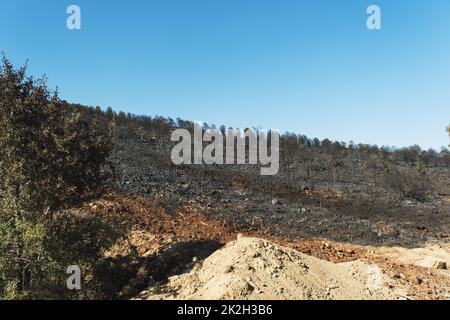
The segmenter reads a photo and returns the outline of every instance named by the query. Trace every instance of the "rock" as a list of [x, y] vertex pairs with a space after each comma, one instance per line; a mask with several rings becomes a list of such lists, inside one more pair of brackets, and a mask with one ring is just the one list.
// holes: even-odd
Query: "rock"
[[272, 205], [281, 205], [281, 203], [279, 199], [275, 198], [273, 198], [272, 201]]
[[415, 277], [414, 282], [415, 284], [419, 285], [423, 283], [423, 280], [421, 278], [417, 277]]
[[234, 267], [232, 265], [228, 266], [225, 270], [225, 273], [230, 273], [234, 271]]
[[447, 265], [446, 262], [440, 261], [436, 261], [433, 265], [432, 267], [435, 269], [440, 269], [445, 270], [447, 269]]
[[405, 275], [402, 273], [397, 273], [393, 275], [393, 278], [398, 279], [405, 279]]
[[322, 247], [327, 249], [331, 248], [331, 245], [329, 243], [325, 242], [323, 242], [322, 245]]

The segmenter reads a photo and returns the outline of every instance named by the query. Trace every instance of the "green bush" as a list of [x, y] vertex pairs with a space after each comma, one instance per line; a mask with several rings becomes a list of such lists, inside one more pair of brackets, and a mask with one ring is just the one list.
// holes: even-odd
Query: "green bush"
[[81, 120], [80, 114], [65, 107], [58, 97], [57, 92], [50, 92], [47, 87], [45, 78], [36, 80], [26, 75], [27, 66], [16, 70], [4, 56], [0, 73], [0, 297], [5, 299], [26, 298], [50, 298], [59, 296], [52, 288], [65, 285], [59, 281], [69, 263], [85, 261], [87, 263], [97, 258], [102, 248], [110, 244], [109, 236], [103, 233], [106, 227], [100, 223], [92, 225], [88, 228], [79, 228], [79, 223], [69, 224], [55, 213], [67, 204], [77, 200], [95, 190], [102, 179], [101, 170], [112, 148], [112, 137], [109, 131], [101, 126], [95, 118], [89, 121]]

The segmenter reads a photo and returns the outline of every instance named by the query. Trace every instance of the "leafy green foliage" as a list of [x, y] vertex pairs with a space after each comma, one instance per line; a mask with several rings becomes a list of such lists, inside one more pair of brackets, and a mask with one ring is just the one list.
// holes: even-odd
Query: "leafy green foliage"
[[[63, 205], [79, 199], [96, 189], [102, 178], [102, 169], [112, 148], [112, 140], [111, 131], [96, 119], [84, 120], [76, 110], [68, 108], [65, 103], [60, 101], [57, 92], [51, 93], [47, 87], [45, 78], [37, 80], [26, 76], [26, 66], [16, 70], [4, 56], [0, 71], [0, 248], [0, 298], [49, 298], [52, 294], [52, 288], [69, 263], [86, 260], [86, 255], [97, 258], [101, 248], [109, 244], [105, 235], [99, 236], [98, 232], [104, 229], [99, 225], [95, 228], [79, 228], [77, 224], [68, 225], [55, 214]], [[85, 248], [89, 246], [93, 252], [85, 251], [84, 255], [69, 256], [77, 251], [72, 248], [62, 249], [69, 244]], [[83, 242], [87, 239], [97, 239], [95, 244]], [[72, 235], [71, 239], [61, 240], [68, 235]], [[57, 229], [66, 225], [67, 229]]]

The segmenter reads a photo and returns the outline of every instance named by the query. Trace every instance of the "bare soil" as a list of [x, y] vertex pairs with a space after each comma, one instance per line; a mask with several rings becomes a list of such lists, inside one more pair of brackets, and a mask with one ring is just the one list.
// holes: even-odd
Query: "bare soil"
[[384, 275], [378, 267], [358, 261], [337, 264], [306, 255], [292, 249], [288, 249], [261, 239], [240, 237], [211, 255], [201, 263], [196, 264], [190, 272], [179, 276], [172, 276], [165, 285], [153, 287], [141, 293], [140, 297], [144, 299], [281, 299], [297, 300], [312, 299], [405, 299], [405, 290], [388, 286]]
[[[214, 219], [207, 213], [207, 208], [197, 204], [166, 207], [164, 203], [146, 196], [127, 195], [122, 193], [110, 193], [101, 199], [85, 204], [83, 208], [92, 214], [122, 216], [130, 220], [132, 227], [126, 240], [119, 243], [108, 253], [111, 259], [118, 260], [136, 255], [134, 266], [135, 273], [130, 273], [128, 283], [120, 292], [123, 298], [243, 298], [252, 299], [265, 298], [284, 299], [288, 298], [299, 299], [450, 299], [450, 270], [434, 268], [435, 262], [440, 261], [449, 265], [450, 250], [447, 242], [434, 240], [414, 247], [369, 245], [335, 241], [326, 237], [294, 237], [272, 232], [274, 226], [247, 228]], [[304, 262], [315, 272], [330, 271], [323, 283], [316, 278], [317, 286], [313, 285], [313, 278], [300, 278], [301, 269], [295, 262], [286, 262], [283, 257], [294, 255]], [[236, 277], [225, 277], [219, 289], [213, 293], [206, 288], [217, 285], [207, 279], [212, 270], [225, 270], [233, 260]], [[383, 278], [382, 292], [374, 293], [367, 292], [367, 269], [374, 265], [379, 269]], [[250, 257], [256, 255], [267, 256], [267, 270], [262, 267], [254, 280], [250, 268], [255, 269], [255, 262]], [[265, 271], [275, 269], [282, 263], [284, 275], [275, 282], [270, 276], [262, 277]], [[234, 242], [241, 233], [245, 237], [269, 240], [269, 253], [264, 250], [264, 241], [254, 239], [242, 242]], [[303, 282], [304, 290], [289, 288], [289, 279], [298, 277]], [[187, 287], [183, 281], [191, 282], [191, 291], [177, 292], [180, 282]], [[352, 268], [356, 270], [357, 278], [342, 278]], [[235, 297], [225, 288], [229, 285], [238, 287]], [[352, 293], [345, 288], [350, 285], [356, 289]], [[237, 293], [243, 287], [248, 289], [245, 294]], [[275, 254], [280, 250], [284, 253], [279, 257]], [[333, 279], [340, 279], [338, 284], [333, 284]], [[248, 278], [249, 286], [242, 284]], [[228, 243], [224, 250], [220, 249]]]

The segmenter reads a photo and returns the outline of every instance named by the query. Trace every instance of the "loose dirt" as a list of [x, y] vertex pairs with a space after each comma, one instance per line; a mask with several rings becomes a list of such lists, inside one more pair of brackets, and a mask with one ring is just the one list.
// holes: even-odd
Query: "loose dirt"
[[[223, 284], [214, 295], [218, 297], [230, 295], [224, 288], [236, 286], [239, 292], [239, 283], [245, 287], [244, 280], [249, 284], [244, 296], [249, 299], [271, 298], [278, 299], [345, 299], [349, 298], [366, 299], [404, 298], [409, 299], [450, 299], [450, 270], [433, 268], [434, 262], [444, 262], [449, 266], [450, 249], [448, 241], [432, 241], [412, 247], [392, 246], [377, 246], [335, 241], [326, 237], [297, 237], [277, 235], [264, 229], [249, 230], [220, 222], [205, 214], [203, 208], [197, 205], [179, 206], [169, 209], [156, 200], [148, 197], [110, 193], [101, 199], [85, 204], [80, 210], [94, 215], [121, 216], [130, 220], [132, 227], [126, 240], [118, 243], [107, 255], [116, 262], [132, 256], [134, 252], [139, 256], [133, 259], [140, 271], [136, 274], [130, 274], [130, 282], [122, 297], [129, 298], [171, 299], [212, 297], [210, 288], [217, 287], [219, 275]], [[276, 243], [278, 250], [290, 252], [310, 266], [311, 274], [303, 273], [303, 267], [276, 255], [277, 250], [267, 252], [235, 242], [239, 233], [246, 237], [268, 240], [270, 249]], [[379, 292], [367, 290], [366, 279], [378, 274], [376, 268], [382, 271], [382, 287], [389, 290]], [[347, 290], [349, 284], [338, 275], [350, 273], [351, 289]], [[281, 264], [283, 271], [268, 275], [268, 270], [277, 270]], [[249, 259], [246, 253], [260, 255], [259, 259]], [[221, 270], [231, 267], [235, 271], [223, 274]], [[218, 276], [208, 279], [209, 273], [217, 272]], [[266, 266], [257, 268], [262, 258]], [[192, 291], [178, 290], [177, 286], [185, 287]], [[240, 249], [231, 254], [229, 247]], [[209, 260], [214, 267], [208, 272]], [[324, 267], [314, 269], [317, 264]], [[243, 293], [235, 293], [238, 298]], [[224, 249], [219, 248], [229, 243]], [[344, 284], [334, 284], [340, 281]], [[138, 295], [145, 289], [144, 294]]]
[[171, 277], [164, 286], [150, 288], [141, 294], [141, 298], [146, 299], [293, 299], [301, 300], [306, 299], [403, 299], [405, 291], [399, 288], [388, 288], [385, 276], [376, 265], [371, 265], [358, 261], [348, 262], [337, 264], [303, 254], [295, 250], [286, 248], [264, 240], [256, 238], [240, 237], [214, 253], [201, 263], [197, 264], [189, 273]]

